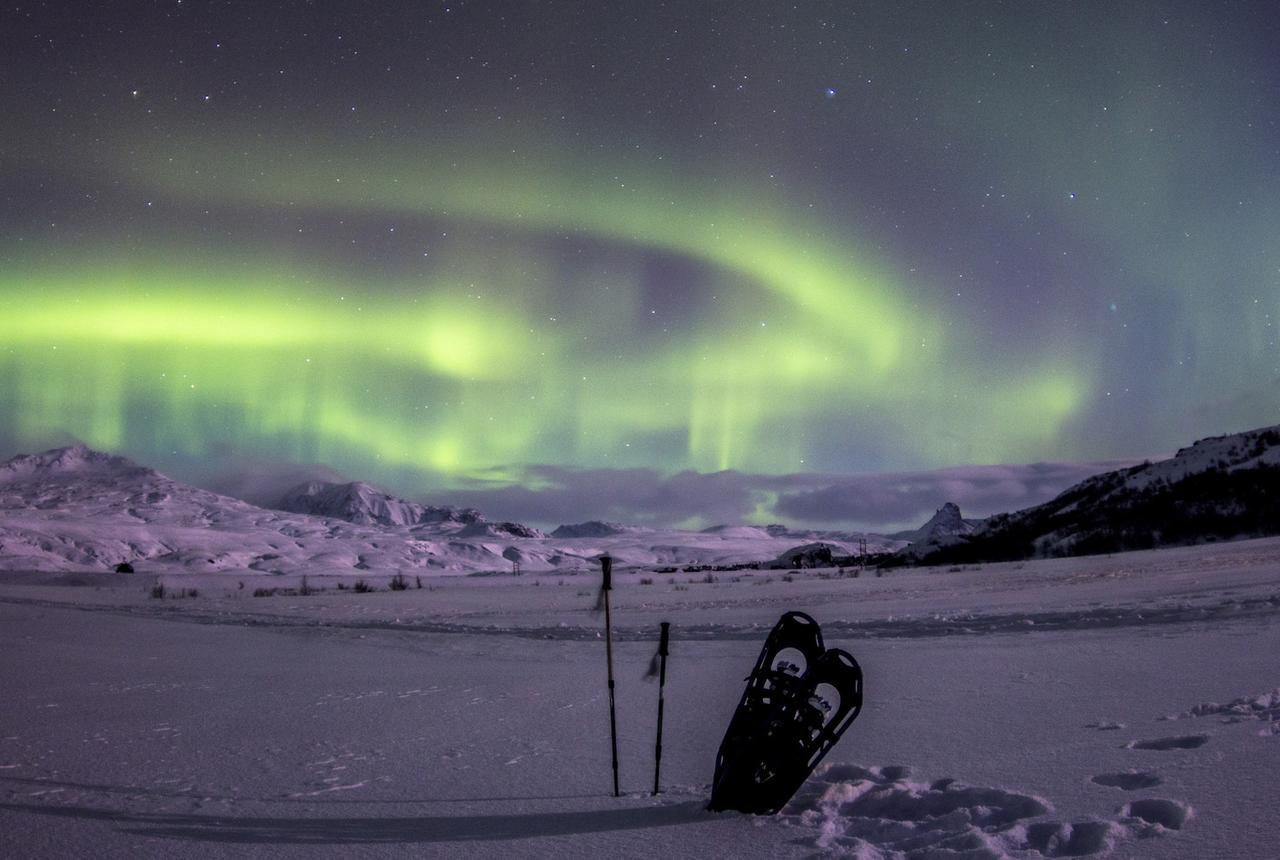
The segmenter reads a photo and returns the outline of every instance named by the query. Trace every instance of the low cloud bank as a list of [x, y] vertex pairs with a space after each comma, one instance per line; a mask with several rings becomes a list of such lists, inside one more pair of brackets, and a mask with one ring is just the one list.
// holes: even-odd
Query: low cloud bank
[[1112, 461], [1076, 464], [1052, 463], [956, 467], [924, 472], [896, 473], [836, 478], [822, 487], [781, 492], [774, 508], [780, 515], [794, 520], [827, 524], [851, 521], [877, 527], [918, 524], [946, 502], [955, 502], [966, 516], [979, 517], [1024, 508], [1048, 501], [1069, 487], [1095, 474], [1131, 465], [1137, 461]]
[[556, 466], [533, 466], [524, 470], [522, 485], [486, 487], [449, 491], [439, 501], [476, 507], [491, 517], [546, 525], [601, 520], [656, 526], [693, 525], [743, 521], [752, 515], [758, 504], [767, 501], [753, 477], [736, 472], [700, 473], [689, 471], [668, 475], [649, 469], [596, 469], [580, 470]]
[[1048, 463], [962, 467], [926, 471], [857, 476], [806, 474], [775, 476], [728, 471], [713, 473], [683, 472], [668, 476], [649, 469], [605, 470], [578, 470], [552, 466], [528, 467], [520, 486], [469, 487], [432, 500], [476, 507], [492, 517], [549, 525], [595, 519], [659, 526], [775, 521], [818, 527], [885, 531], [918, 526], [946, 501], [956, 502], [967, 516], [979, 517], [1043, 503], [1088, 476], [1129, 465], [1136, 461], [1113, 461], [1075, 464]]

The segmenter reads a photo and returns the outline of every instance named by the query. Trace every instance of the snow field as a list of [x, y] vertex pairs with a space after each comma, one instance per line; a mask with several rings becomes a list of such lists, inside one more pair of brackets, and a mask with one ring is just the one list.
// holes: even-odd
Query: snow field
[[[6, 857], [616, 856], [941, 858], [1123, 857], [1134, 858], [1274, 858], [1280, 817], [1273, 728], [1280, 616], [1268, 599], [1280, 590], [1280, 540], [949, 571], [903, 571], [884, 577], [703, 580], [682, 573], [642, 587], [640, 571], [620, 574], [614, 591], [622, 798], [611, 798], [603, 648], [591, 576], [451, 577], [401, 592], [350, 593], [319, 577], [320, 594], [248, 597], [260, 583], [290, 584], [287, 577], [206, 574], [163, 578], [172, 588], [197, 587], [197, 598], [152, 600], [148, 575], [8, 574], [0, 582], [0, 851]], [[866, 679], [866, 709], [784, 815], [766, 818], [703, 811], [716, 748], [765, 633], [787, 608], [808, 611], [824, 626], [828, 646], [845, 647], [861, 661]], [[658, 620], [673, 621], [661, 796], [649, 798], [657, 689], [641, 679], [654, 648]], [[1055, 625], [1019, 623], [1051, 616]]]

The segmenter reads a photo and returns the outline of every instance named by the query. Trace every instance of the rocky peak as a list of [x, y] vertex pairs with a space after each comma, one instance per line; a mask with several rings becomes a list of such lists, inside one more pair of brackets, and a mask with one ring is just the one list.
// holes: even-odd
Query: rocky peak
[[926, 542], [938, 542], [947, 540], [958, 536], [970, 534], [974, 531], [974, 526], [964, 520], [958, 505], [947, 501], [922, 527], [915, 532], [911, 539], [913, 543]]
[[38, 454], [20, 454], [0, 465], [0, 481], [27, 479], [105, 471], [126, 473], [131, 472], [151, 472], [127, 458], [96, 451], [83, 444], [77, 444], [48, 450]]

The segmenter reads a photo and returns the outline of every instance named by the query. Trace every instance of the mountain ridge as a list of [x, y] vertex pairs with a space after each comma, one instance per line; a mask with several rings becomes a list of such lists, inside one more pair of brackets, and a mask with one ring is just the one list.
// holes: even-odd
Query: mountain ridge
[[[1205, 438], [1178, 450], [1172, 458], [1095, 475], [1076, 484], [1046, 503], [1019, 511], [992, 516], [973, 532], [917, 555], [922, 564], [964, 563], [1103, 553], [1280, 534], [1280, 424], [1237, 433]], [[904, 564], [913, 560], [909, 549], [899, 552], [893, 561]]]
[[[176, 572], [355, 573], [366, 571], [459, 573], [512, 570], [514, 563], [526, 571], [597, 570], [596, 558], [606, 550], [620, 566], [709, 565], [771, 560], [792, 544], [789, 539], [756, 529], [722, 530], [715, 534], [632, 527], [612, 536], [547, 538], [541, 531], [518, 523], [488, 521], [475, 509], [420, 505], [391, 496], [363, 482], [305, 482], [294, 487], [316, 514], [268, 508], [179, 482], [125, 458], [76, 445], [32, 455], [19, 455], [0, 465], [0, 570], [108, 570], [126, 561], [140, 570]], [[894, 547], [881, 541], [878, 550]]]
[[775, 559], [804, 541], [843, 539], [842, 555], [865, 537], [888, 564], [945, 564], [1119, 551], [1280, 533], [1280, 425], [1245, 432], [1201, 439], [1171, 457], [1086, 478], [1043, 505], [990, 517], [977, 526], [947, 502], [914, 535], [918, 540], [895, 554], [902, 541], [889, 536], [810, 532], [778, 526], [714, 526], [699, 532], [632, 527], [594, 521], [560, 528], [552, 537], [518, 523], [488, 521], [476, 509], [422, 505], [394, 497], [363, 482], [305, 482], [290, 492], [303, 512], [266, 508], [178, 482], [130, 459], [77, 445], [11, 458], [0, 467], [0, 569], [103, 569], [122, 562], [144, 561], [172, 570], [328, 571], [429, 569], [457, 572], [510, 569], [515, 562], [525, 570], [594, 569], [594, 559], [606, 549], [622, 565], [712, 564]]
[[330, 517], [364, 525], [405, 526], [409, 527], [430, 524], [455, 524], [460, 527], [485, 522], [484, 516], [477, 509], [427, 505], [413, 502], [386, 493], [363, 481], [339, 482], [310, 480], [290, 488], [273, 507], [293, 513]]

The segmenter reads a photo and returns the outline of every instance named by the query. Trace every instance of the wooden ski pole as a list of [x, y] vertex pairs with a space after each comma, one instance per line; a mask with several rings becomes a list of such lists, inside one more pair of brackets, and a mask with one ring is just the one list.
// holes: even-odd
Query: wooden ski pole
[[619, 785], [615, 698], [615, 684], [613, 670], [613, 659], [611, 629], [610, 593], [611, 589], [611, 570], [612, 558], [606, 555], [600, 557], [602, 572], [602, 589], [605, 613], [607, 668], [612, 756], [613, 786], [615, 798], [620, 796]]
[[660, 765], [662, 753], [662, 740], [664, 705], [664, 693], [666, 666], [669, 649], [669, 634], [670, 622], [660, 622], [660, 639], [658, 653], [660, 662], [657, 725], [657, 737], [655, 749], [655, 763], [653, 795], [657, 795], [660, 790]]

